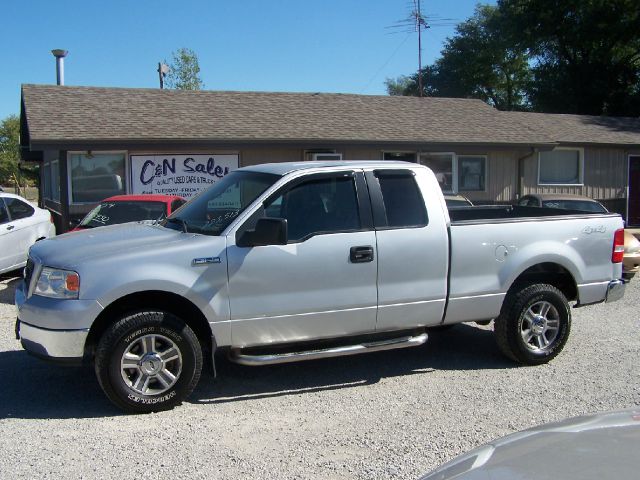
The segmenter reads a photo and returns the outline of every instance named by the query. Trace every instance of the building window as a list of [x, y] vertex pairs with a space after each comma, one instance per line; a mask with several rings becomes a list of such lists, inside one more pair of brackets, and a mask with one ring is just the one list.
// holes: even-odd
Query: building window
[[113, 195], [124, 194], [126, 190], [125, 179], [126, 168], [125, 163], [126, 153], [74, 153], [69, 155], [69, 171], [72, 203], [95, 203]]
[[482, 156], [458, 156], [458, 180], [457, 191], [485, 191], [486, 166], [486, 158]]
[[458, 155], [449, 152], [439, 153], [424, 153], [420, 154], [420, 163], [430, 168], [434, 173], [443, 192], [450, 193], [456, 193], [459, 191], [484, 191], [486, 188], [486, 171], [487, 165], [486, 156], [482, 155]]
[[59, 160], [51, 161], [50, 174], [50, 198], [55, 201], [60, 202], [60, 183]]
[[455, 153], [428, 153], [420, 155], [420, 163], [430, 168], [434, 173], [442, 190], [446, 192], [451, 192], [456, 191], [456, 185], [454, 185], [454, 181], [458, 182], [455, 173]]
[[416, 162], [416, 152], [383, 152], [383, 160], [398, 161]]
[[51, 164], [48, 162], [44, 163], [43, 170], [43, 176], [42, 174], [43, 182], [43, 198], [47, 199], [51, 199]]
[[551, 151], [539, 152], [538, 177], [538, 185], [581, 185], [583, 182], [583, 149], [557, 148]]

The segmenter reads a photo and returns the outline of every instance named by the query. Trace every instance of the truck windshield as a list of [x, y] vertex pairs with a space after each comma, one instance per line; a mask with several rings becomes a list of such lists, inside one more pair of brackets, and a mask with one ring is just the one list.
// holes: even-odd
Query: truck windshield
[[199, 233], [209, 235], [220, 235], [236, 217], [250, 205], [265, 191], [281, 177], [273, 174], [245, 171], [234, 171], [208, 189], [202, 192], [169, 217], [161, 224], [165, 227], [186, 232]]

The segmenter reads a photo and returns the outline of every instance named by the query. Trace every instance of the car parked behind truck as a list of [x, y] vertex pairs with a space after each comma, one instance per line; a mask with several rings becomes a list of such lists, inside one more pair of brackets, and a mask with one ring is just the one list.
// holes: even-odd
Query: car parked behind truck
[[204, 361], [213, 362], [215, 352], [225, 352], [231, 360], [246, 365], [263, 365], [415, 346], [427, 342], [427, 327], [494, 319], [498, 346], [509, 358], [526, 365], [539, 365], [553, 359], [565, 346], [571, 327], [570, 301], [575, 307], [620, 299], [624, 293], [622, 274], [623, 222], [618, 214], [563, 214], [559, 210], [516, 206], [448, 210], [436, 178], [429, 168], [410, 163], [357, 161], [286, 163], [251, 166], [232, 172], [158, 225], [116, 225], [41, 242], [31, 249], [24, 281], [16, 290], [17, 331], [25, 350], [46, 359], [93, 363], [99, 383], [110, 400], [125, 411], [144, 412], [170, 409], [186, 398], [198, 383]]

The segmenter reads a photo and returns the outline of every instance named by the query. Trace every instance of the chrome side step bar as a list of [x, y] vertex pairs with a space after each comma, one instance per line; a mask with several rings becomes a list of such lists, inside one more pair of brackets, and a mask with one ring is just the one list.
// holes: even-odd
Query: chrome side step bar
[[424, 344], [428, 338], [427, 332], [417, 336], [408, 336], [385, 340], [345, 346], [313, 350], [286, 353], [257, 355], [243, 354], [241, 349], [232, 349], [229, 355], [229, 359], [236, 363], [248, 366], [253, 366], [277, 364], [342, 356], [412, 347], [418, 346]]

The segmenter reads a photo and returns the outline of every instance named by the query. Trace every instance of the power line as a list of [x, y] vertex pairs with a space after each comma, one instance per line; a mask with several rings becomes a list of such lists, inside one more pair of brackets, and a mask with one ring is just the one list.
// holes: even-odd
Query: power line
[[407, 40], [410, 37], [411, 33], [407, 33], [405, 37], [385, 62], [375, 73], [369, 80], [365, 87], [361, 91], [361, 93], [365, 92], [373, 81], [379, 74], [390, 62], [395, 56]]

